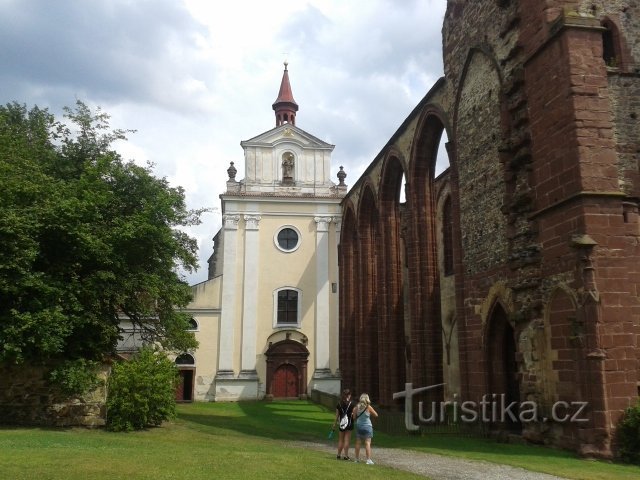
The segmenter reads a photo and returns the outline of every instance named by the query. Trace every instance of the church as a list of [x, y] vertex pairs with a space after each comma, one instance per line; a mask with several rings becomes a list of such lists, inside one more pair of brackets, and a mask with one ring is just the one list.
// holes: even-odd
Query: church
[[331, 155], [334, 147], [296, 126], [298, 104], [294, 101], [286, 61], [277, 100], [272, 105], [275, 115], [275, 127], [241, 143], [244, 154], [245, 174], [243, 179], [237, 180], [238, 172], [232, 161], [228, 170], [227, 190], [221, 195], [222, 227], [214, 238], [214, 251], [209, 260], [209, 279], [193, 287], [193, 300], [186, 310], [192, 317], [191, 326], [199, 343], [198, 351], [182, 354], [176, 359], [182, 380], [176, 398], [181, 401], [231, 401], [270, 398], [304, 398], [314, 390], [337, 394], [341, 386], [338, 366], [338, 244], [341, 222], [341, 202], [347, 191], [344, 171], [340, 168], [337, 185], [331, 179]]

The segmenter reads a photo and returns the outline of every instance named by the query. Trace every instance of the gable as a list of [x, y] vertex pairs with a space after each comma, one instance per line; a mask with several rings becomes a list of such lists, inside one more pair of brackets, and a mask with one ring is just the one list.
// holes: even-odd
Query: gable
[[272, 147], [282, 143], [293, 143], [304, 149], [333, 150], [334, 146], [321, 140], [305, 131], [291, 124], [284, 124], [250, 139], [241, 142], [242, 148], [251, 147]]

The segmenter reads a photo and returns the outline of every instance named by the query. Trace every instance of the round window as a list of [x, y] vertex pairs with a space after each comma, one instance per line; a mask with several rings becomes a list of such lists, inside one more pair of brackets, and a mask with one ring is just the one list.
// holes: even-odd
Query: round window
[[299, 242], [299, 235], [295, 229], [287, 227], [280, 230], [277, 235], [277, 244], [279, 248], [285, 251], [293, 251], [298, 246]]

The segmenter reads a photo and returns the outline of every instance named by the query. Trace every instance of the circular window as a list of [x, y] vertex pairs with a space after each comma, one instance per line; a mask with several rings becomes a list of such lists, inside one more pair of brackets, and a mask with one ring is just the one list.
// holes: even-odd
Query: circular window
[[284, 251], [289, 252], [294, 251], [298, 246], [300, 237], [297, 231], [290, 227], [285, 227], [278, 231], [276, 238], [276, 243], [279, 248]]

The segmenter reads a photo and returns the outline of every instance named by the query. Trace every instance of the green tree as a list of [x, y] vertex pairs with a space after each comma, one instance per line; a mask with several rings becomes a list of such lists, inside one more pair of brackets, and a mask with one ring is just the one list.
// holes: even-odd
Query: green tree
[[201, 211], [186, 210], [183, 189], [169, 186], [167, 179], [154, 177], [151, 164], [143, 167], [122, 159], [112, 145], [123, 139], [128, 131], [110, 129], [108, 115], [99, 110], [93, 112], [81, 101], [73, 109], [65, 109], [67, 124], [57, 120], [46, 110], [12, 103], [0, 107], [0, 291], [0, 362], [44, 362], [79, 359], [96, 360], [114, 351], [120, 334], [120, 321], [124, 315], [140, 330], [145, 341], [157, 343], [168, 349], [179, 351], [195, 348], [196, 342], [192, 333], [187, 332], [188, 317], [175, 309], [185, 306], [191, 298], [190, 287], [176, 272], [179, 267], [191, 272], [196, 266], [197, 243], [178, 227], [198, 224]]

